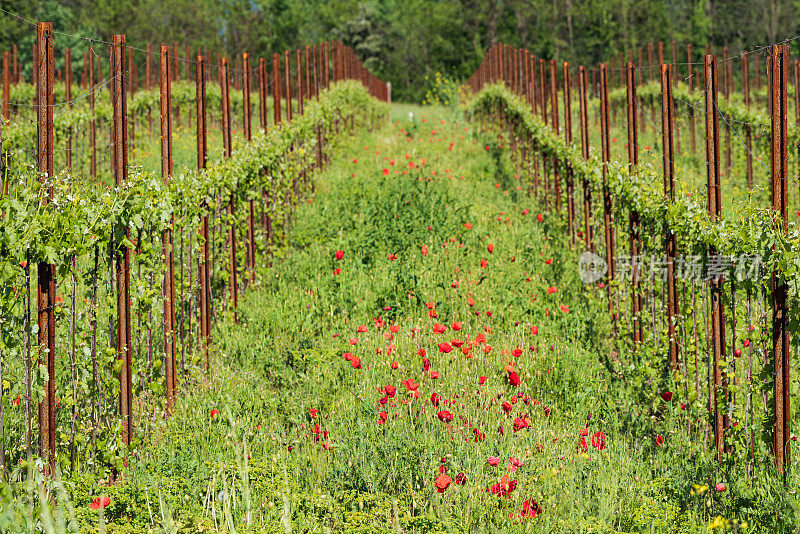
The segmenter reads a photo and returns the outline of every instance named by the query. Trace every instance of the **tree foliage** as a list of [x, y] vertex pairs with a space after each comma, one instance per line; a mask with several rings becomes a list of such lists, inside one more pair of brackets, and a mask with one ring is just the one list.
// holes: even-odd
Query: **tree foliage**
[[[798, 23], [798, 6], [792, 0], [671, 0], [665, 3], [640, 0], [329, 0], [45, 0], [33, 4], [16, 0], [0, 0], [1, 8], [29, 20], [53, 21], [55, 30], [107, 41], [116, 33], [125, 33], [130, 44], [142, 50], [146, 44], [180, 43], [182, 55], [187, 44], [193, 54], [200, 50], [231, 55], [246, 51], [259, 57], [335, 38], [353, 47], [370, 70], [393, 83], [393, 93], [396, 99], [420, 101], [428, 88], [424, 78], [438, 72], [457, 79], [470, 75], [488, 49], [498, 41], [525, 48], [546, 59], [554, 58], [591, 65], [621, 54], [644, 48], [645, 59], [648, 42], [664, 41], [666, 58], [671, 61], [671, 39], [680, 44], [678, 61], [685, 61], [685, 44], [694, 44], [697, 58], [708, 43], [716, 54], [726, 44], [732, 54], [795, 36]], [[5, 29], [0, 36], [0, 46], [5, 51], [17, 43], [24, 75], [29, 79], [34, 35], [33, 27], [2, 11], [0, 21]], [[90, 41], [57, 35], [56, 49], [72, 46], [77, 70]], [[136, 50], [136, 62], [144, 61], [144, 55]], [[96, 50], [106, 45], [94, 42]], [[101, 58], [107, 58], [107, 51], [102, 49]]]

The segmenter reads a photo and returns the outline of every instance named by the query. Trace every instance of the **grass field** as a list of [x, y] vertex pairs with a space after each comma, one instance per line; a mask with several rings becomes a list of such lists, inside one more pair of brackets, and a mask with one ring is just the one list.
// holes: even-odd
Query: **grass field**
[[[700, 406], [690, 407], [665, 383], [636, 374], [613, 345], [604, 290], [578, 281], [577, 249], [570, 249], [560, 216], [546, 212], [521, 189], [507, 156], [486, 149], [493, 135], [477, 130], [452, 109], [395, 105], [386, 127], [352, 137], [332, 155], [331, 166], [317, 177], [316, 193], [296, 211], [286, 257], [261, 271], [241, 302], [240, 321], [216, 324], [211, 374], [199, 371], [182, 381], [174, 417], [136, 409], [143, 445], [115, 485], [89, 474], [64, 477], [61, 516], [39, 525], [46, 530], [205, 532], [617, 532], [794, 531], [798, 504], [794, 480], [785, 486], [771, 474], [770, 459], [750, 466], [752, 479], [733, 461], [717, 469]], [[32, 485], [28, 496], [17, 501], [20, 525], [44, 512]], [[187, 136], [176, 148], [188, 167], [194, 139]], [[89, 505], [99, 496], [111, 499], [100, 511]], [[142, 147], [143, 158], [155, 157], [152, 148]]]

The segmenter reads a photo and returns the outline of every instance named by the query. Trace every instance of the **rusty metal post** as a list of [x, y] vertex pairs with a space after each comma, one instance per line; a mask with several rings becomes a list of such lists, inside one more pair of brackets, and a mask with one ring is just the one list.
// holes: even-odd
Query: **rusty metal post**
[[3, 96], [2, 115], [3, 119], [7, 121], [10, 120], [10, 92], [11, 76], [10, 53], [5, 50], [3, 57]]
[[[800, 60], [794, 60], [793, 63], [794, 96], [795, 102], [795, 120], [796, 126], [800, 126]], [[797, 148], [798, 154], [798, 159], [800, 162], [800, 144]], [[798, 171], [800, 174], [800, 165]]]
[[311, 47], [307, 45], [305, 48], [305, 97], [308, 101], [311, 97]]
[[[692, 44], [687, 44], [687, 59], [688, 81], [688, 90], [690, 98], [693, 93], [694, 85], [695, 72], [693, 64], [693, 55]], [[689, 122], [692, 154], [696, 153], [695, 121], [694, 108], [689, 110]]]
[[608, 297], [608, 305], [613, 324], [616, 324], [617, 314], [615, 309], [612, 288], [615, 277], [615, 243], [613, 221], [613, 204], [611, 192], [607, 184], [608, 166], [610, 159], [610, 136], [609, 113], [608, 80], [608, 67], [604, 62], [600, 67], [600, 104], [601, 126], [602, 181], [604, 214], [605, 248], [605, 257], [608, 268], [608, 282], [606, 286]]
[[273, 64], [272, 71], [273, 79], [272, 83], [273, 87], [273, 119], [276, 126], [280, 124], [282, 120], [281, 103], [282, 96], [281, 95], [280, 57], [278, 53], [273, 53]]
[[17, 44], [12, 44], [13, 68], [13, 81], [15, 85], [19, 83], [20, 70], [20, 66], [18, 60], [18, 48]]
[[[73, 81], [72, 66], [72, 53], [70, 48], [65, 48], [65, 100], [66, 104], [70, 109], [72, 106], [71, 90]], [[66, 166], [71, 172], [73, 163], [72, 160], [72, 128], [69, 128], [67, 133], [66, 148]]]
[[[122, 243], [115, 243], [116, 250], [117, 330], [117, 353], [122, 364], [119, 376], [120, 387], [119, 398], [119, 413], [124, 422], [122, 439], [126, 445], [130, 444], [132, 433], [132, 385], [131, 362], [130, 287], [130, 250]], [[126, 40], [124, 35], [114, 35], [111, 56], [110, 72], [111, 78], [111, 96], [113, 112], [112, 132], [113, 146], [113, 169], [116, 186], [121, 186], [127, 179], [128, 168], [127, 133], [126, 64]], [[125, 228], [125, 240], [129, 231]]]
[[[564, 124], [565, 146], [572, 146], [571, 96], [571, 74], [569, 62], [563, 62], [563, 87], [564, 115]], [[572, 247], [575, 243], [574, 219], [575, 215], [573, 171], [572, 167], [568, 165], [565, 169], [565, 175], [567, 196], [568, 233], [570, 237], [570, 243]]]
[[89, 63], [88, 81], [89, 89], [90, 120], [89, 125], [89, 130], [90, 160], [90, 173], [92, 178], [97, 178], [97, 160], [96, 137], [96, 126], [95, 113], [96, 93], [94, 89], [95, 83], [95, 52], [91, 46], [88, 53]]
[[[730, 94], [731, 84], [731, 75], [732, 73], [729, 68], [731, 64], [728, 60], [728, 47], [723, 45], [723, 54], [722, 67], [723, 73], [723, 94], [726, 104], [728, 103]], [[731, 130], [726, 122], [724, 143], [725, 153], [725, 174], [729, 176], [731, 169]]]
[[[671, 65], [663, 64], [661, 68], [662, 151], [664, 186], [664, 193], [671, 203], [674, 202], [674, 166], [675, 152], [673, 142], [674, 122], [672, 89], [673, 85]], [[670, 369], [674, 370], [677, 366], [679, 349], [678, 336], [676, 330], [679, 313], [679, 306], [675, 273], [677, 250], [676, 235], [669, 226], [664, 224], [666, 260], [667, 264], [667, 294], [669, 346], [668, 351]]]
[[287, 110], [286, 115], [287, 121], [291, 122], [293, 117], [292, 100], [292, 92], [291, 83], [292, 79], [291, 74], [291, 60], [289, 51], [287, 49], [284, 53], [285, 81], [286, 101], [286, 106]]
[[319, 70], [319, 63], [320, 59], [319, 54], [319, 45], [314, 44], [313, 47], [313, 62], [312, 66], [313, 84], [313, 96], [318, 100], [319, 93], [320, 87], [319, 78], [320, 74]]
[[[243, 81], [242, 86], [244, 106], [244, 129], [245, 137], [248, 142], [252, 141], [251, 121], [250, 112], [250, 103], [251, 85], [249, 56], [246, 52], [242, 54], [243, 76]], [[248, 222], [247, 251], [246, 258], [247, 266], [250, 276], [250, 283], [254, 282], [255, 276], [255, 207], [254, 198], [249, 198], [248, 209]]]
[[[788, 299], [788, 286], [777, 270], [772, 272], [772, 301], [773, 323], [772, 327], [774, 388], [774, 422], [773, 444], [778, 472], [785, 475], [790, 465], [790, 355], [788, 322], [789, 318]], [[770, 51], [768, 75], [771, 106], [771, 166], [772, 174], [771, 187], [772, 207], [780, 217], [782, 233], [787, 233], [788, 217], [788, 110], [787, 95], [789, 51], [787, 45], [772, 45]]]
[[[235, 194], [231, 191], [227, 209], [229, 219], [228, 234], [228, 239], [230, 274], [229, 283], [230, 301], [233, 311], [234, 322], [238, 322], [238, 297], [237, 246], [235, 222], [236, 215], [235, 210]], [[221, 121], [221, 128], [223, 132], [223, 154], [226, 159], [232, 157], [232, 135], [230, 101], [230, 83], [229, 62], [228, 58], [223, 58], [221, 66], [221, 110], [222, 114]]]
[[[545, 59], [539, 59], [539, 82], [540, 110], [543, 123], [547, 126], [547, 92], [545, 89]], [[542, 191], [544, 198], [545, 207], [549, 207], [550, 200], [549, 189], [549, 177], [547, 169], [547, 159], [543, 151], [540, 152], [541, 158], [542, 182], [543, 186]]]
[[250, 69], [249, 54], [245, 53], [242, 53], [243, 77], [242, 89], [243, 97], [243, 131], [245, 138], [248, 142], [252, 140], [251, 105], [251, 92]]
[[[642, 301], [639, 289], [639, 262], [641, 231], [640, 216], [637, 210], [630, 210], [629, 217], [630, 250], [632, 275], [631, 286], [632, 308], [632, 334], [635, 350], [643, 340], [642, 329], [640, 317], [642, 309]], [[636, 67], [634, 63], [628, 62], [626, 72], [627, 100], [627, 140], [629, 163], [629, 171], [631, 175], [635, 174], [638, 164], [638, 138], [636, 100]]]
[[[720, 364], [725, 360], [725, 326], [724, 311], [722, 299], [723, 287], [721, 276], [713, 276], [710, 281], [711, 346], [713, 363], [713, 376], [708, 378], [713, 380], [714, 400], [714, 438], [717, 451], [717, 460], [721, 463], [724, 452], [724, 414], [727, 397], [727, 389], [721, 371]], [[711, 221], [715, 223], [721, 210], [719, 134], [719, 118], [717, 100], [716, 56], [705, 54], [704, 61], [707, 172], [708, 208]], [[715, 257], [717, 252], [713, 247], [709, 247], [709, 257]]]
[[[551, 126], [556, 136], [559, 135], [558, 95], [557, 92], [557, 72], [555, 60], [551, 59], [549, 65], [551, 111], [552, 113]], [[560, 213], [561, 197], [561, 188], [559, 170], [559, 163], [556, 157], [552, 157], [554, 192], [555, 190], [555, 205], [556, 213]]]
[[[201, 248], [198, 259], [199, 297], [201, 337], [202, 339], [206, 373], [210, 368], [209, 353], [208, 349], [210, 333], [210, 264], [209, 227], [209, 218], [207, 212], [202, 216], [200, 226]], [[198, 54], [196, 66], [196, 82], [197, 166], [200, 171], [206, 168], [208, 157], [207, 140], [206, 86], [208, 62], [204, 56]], [[203, 207], [206, 211], [208, 206], [204, 203]]]
[[648, 42], [648, 81], [653, 81], [654, 73], [653, 75], [654, 55], [654, 50], [652, 42]]
[[[584, 160], [588, 161], [590, 157], [589, 146], [588, 95], [587, 73], [585, 66], [579, 65], [579, 101], [580, 123], [581, 149], [582, 155]], [[583, 192], [584, 232], [585, 243], [587, 250], [594, 252], [592, 216], [591, 186], [587, 178], [584, 177], [582, 182]]]
[[296, 71], [297, 91], [298, 113], [299, 115], [303, 115], [304, 111], [303, 110], [303, 91], [302, 68], [302, 62], [300, 49], [296, 49]]
[[[128, 53], [127, 60], [128, 77], [126, 85], [126, 89], [129, 93], [130, 98], [132, 99], [135, 91], [134, 80], [136, 66], [133, 57], [133, 49], [128, 47], [127, 51]], [[129, 122], [129, 143], [132, 151], [135, 149], [135, 114]]]
[[[54, 467], [56, 442], [55, 431], [55, 317], [56, 295], [56, 266], [42, 261], [37, 264], [38, 292], [38, 328], [39, 366], [45, 366], [48, 373], [45, 384], [45, 394], [38, 407], [39, 431], [39, 455], [47, 466], [47, 470]], [[53, 153], [53, 109], [54, 105], [53, 86], [54, 69], [53, 64], [53, 37], [52, 22], [37, 23], [37, 41], [34, 71], [37, 75], [36, 94], [37, 140], [37, 166], [39, 183], [48, 183], [40, 198], [41, 205], [45, 205], [52, 201], [54, 194], [54, 187], [52, 181], [54, 172]]]
[[259, 58], [259, 120], [260, 128], [266, 133], [268, 129], [267, 118], [267, 85], [266, 62], [265, 58]]
[[[163, 234], [164, 266], [164, 280], [163, 293], [164, 315], [164, 375], [166, 388], [166, 415], [170, 416], [173, 409], [176, 387], [176, 326], [174, 301], [175, 297], [174, 280], [174, 252], [173, 241], [174, 215], [171, 215], [170, 226]], [[171, 83], [169, 74], [170, 62], [170, 47], [161, 45], [160, 54], [160, 89], [161, 171], [162, 177], [167, 184], [171, 181], [173, 169], [172, 158], [171, 90]]]
[[[747, 189], [751, 191], [753, 184], [753, 163], [751, 150], [752, 144], [752, 127], [748, 122], [745, 127], [746, 161], [746, 181]], [[750, 103], [749, 54], [744, 53], [741, 58], [743, 102], [745, 107], [749, 109]], [[795, 65], [795, 71], [797, 74], [797, 65]], [[800, 107], [797, 115], [800, 117]]]

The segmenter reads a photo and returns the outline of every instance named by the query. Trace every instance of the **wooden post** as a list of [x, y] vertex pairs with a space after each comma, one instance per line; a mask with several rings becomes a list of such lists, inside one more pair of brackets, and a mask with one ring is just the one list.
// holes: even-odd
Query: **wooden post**
[[[714, 440], [717, 451], [717, 460], [721, 464], [724, 452], [724, 414], [727, 397], [725, 383], [721, 371], [720, 363], [725, 361], [725, 323], [722, 296], [723, 291], [722, 276], [712, 276], [710, 283], [711, 347], [713, 363], [713, 387]], [[705, 82], [706, 147], [707, 167], [708, 207], [711, 222], [715, 223], [721, 210], [719, 135], [716, 72], [716, 56], [705, 55], [704, 60]], [[717, 252], [713, 247], [709, 247], [709, 257], [715, 257]]]
[[[674, 166], [675, 153], [673, 143], [674, 120], [673, 116], [672, 77], [672, 66], [667, 64], [661, 64], [661, 98], [662, 120], [662, 152], [664, 183], [664, 192], [670, 203], [674, 202]], [[674, 370], [677, 366], [679, 349], [676, 325], [680, 313], [675, 275], [675, 267], [677, 251], [676, 235], [669, 226], [664, 224], [667, 269], [667, 296], [668, 318], [669, 346], [668, 352], [670, 369]]]
[[[634, 349], [638, 349], [639, 344], [643, 341], [642, 328], [640, 318], [642, 307], [641, 295], [639, 291], [639, 273], [640, 235], [641, 229], [639, 212], [632, 209], [629, 214], [629, 222], [631, 269], [632, 325], [632, 336], [634, 344]], [[627, 97], [627, 140], [629, 164], [629, 171], [631, 175], [635, 175], [638, 164], [638, 138], [636, 100], [636, 68], [634, 63], [628, 62], [626, 73]]]
[[[176, 341], [175, 337], [176, 329], [174, 302], [175, 297], [174, 282], [174, 250], [172, 237], [174, 224], [174, 215], [171, 215], [170, 226], [164, 233], [163, 238], [164, 262], [164, 281], [163, 292], [164, 314], [164, 375], [166, 388], [166, 415], [170, 416], [173, 410], [176, 387]], [[161, 171], [162, 177], [167, 184], [171, 181], [173, 165], [172, 160], [171, 97], [171, 83], [169, 74], [170, 62], [170, 50], [168, 46], [162, 45], [160, 51], [160, 85]]]
[[[117, 330], [117, 353], [122, 365], [119, 375], [120, 388], [119, 397], [119, 413], [123, 421], [123, 443], [130, 445], [132, 433], [132, 397], [130, 303], [130, 250], [122, 243], [115, 243], [116, 250]], [[126, 40], [124, 35], [114, 35], [111, 56], [110, 72], [111, 76], [111, 96], [113, 112], [112, 130], [113, 146], [113, 169], [116, 186], [121, 186], [127, 180], [128, 164], [127, 142], [126, 57]], [[128, 230], [125, 229], [125, 239], [128, 239]]]
[[[790, 465], [790, 354], [788, 322], [789, 318], [788, 299], [788, 285], [781, 278], [781, 273], [775, 270], [772, 274], [772, 309], [773, 315], [772, 336], [773, 340], [774, 422], [773, 444], [778, 472], [784, 474]], [[788, 221], [788, 135], [787, 122], [788, 112], [787, 95], [789, 50], [787, 45], [772, 45], [770, 50], [769, 87], [771, 106], [771, 164], [772, 176], [771, 185], [772, 207], [779, 215], [783, 232], [787, 233]]]
[[[40, 261], [37, 266], [38, 290], [38, 329], [39, 365], [46, 367], [48, 373], [45, 384], [45, 394], [38, 407], [39, 431], [39, 455], [45, 463], [48, 471], [55, 466], [55, 450], [56, 446], [55, 425], [55, 348], [56, 265]], [[38, 183], [48, 183], [39, 199], [43, 206], [50, 203], [54, 196], [54, 184], [50, 181], [54, 179], [53, 146], [53, 109], [54, 105], [53, 88], [53, 37], [52, 22], [37, 23], [37, 41], [34, 71], [38, 81], [36, 85], [37, 149]]]

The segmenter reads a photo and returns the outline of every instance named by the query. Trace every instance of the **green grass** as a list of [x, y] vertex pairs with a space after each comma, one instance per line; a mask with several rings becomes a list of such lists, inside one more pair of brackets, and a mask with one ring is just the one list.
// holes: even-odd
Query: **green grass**
[[[98, 530], [98, 512], [88, 507], [94, 497], [107, 494], [113, 501], [104, 511], [106, 532], [249, 532], [704, 532], [717, 522], [733, 530], [770, 532], [795, 530], [796, 481], [784, 487], [771, 472], [769, 459], [754, 464], [755, 478], [746, 478], [744, 466], [733, 461], [718, 469], [697, 410], [682, 411], [677, 396], [668, 404], [657, 395], [672, 383], [662, 377], [643, 377], [612, 341], [604, 292], [577, 280], [577, 250], [570, 250], [560, 218], [543, 210], [517, 186], [507, 155], [497, 162], [485, 148], [493, 133], [477, 131], [451, 110], [395, 105], [386, 128], [352, 137], [332, 155], [332, 165], [317, 178], [316, 194], [296, 212], [286, 257], [271, 267], [264, 266], [241, 302], [239, 323], [217, 324], [212, 372], [183, 378], [173, 418], [140, 407], [135, 425], [143, 444], [115, 485], [87, 473], [63, 478], [66, 495], [55, 502], [72, 506], [80, 530]], [[37, 495], [17, 495], [19, 529], [32, 530], [39, 513]], [[478, 334], [486, 336], [466, 355], [459, 349], [442, 354], [438, 344], [454, 340], [475, 341]], [[517, 484], [506, 498], [489, 490], [506, 475]], [[532, 498], [543, 510], [536, 518], [521, 518], [523, 503]], [[453, 482], [440, 494], [434, 485], [442, 465]], [[506, 366], [513, 362], [522, 384], [510, 386]], [[403, 380], [418, 383], [419, 398], [409, 398]], [[576, 452], [582, 428], [588, 428], [586, 453]], [[606, 448], [593, 447], [592, 436], [604, 432]], [[360, 357], [360, 370], [342, 358], [344, 352]], [[514, 431], [515, 418], [528, 418], [531, 426]], [[511, 457], [525, 463], [510, 474]], [[188, 140], [180, 151], [187, 159], [193, 145]], [[383, 405], [388, 384], [398, 389]], [[453, 420], [445, 423], [437, 414], [446, 409]], [[438, 323], [449, 326], [445, 334], [432, 332]], [[5, 488], [6, 499], [25, 487]], [[720, 494], [712, 487], [721, 481], [728, 488]], [[68, 530], [68, 519], [51, 530]], [[711, 487], [699, 496], [693, 485]], [[466, 484], [454, 481], [464, 472]], [[500, 457], [495, 467], [487, 457]]]

